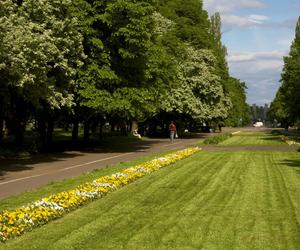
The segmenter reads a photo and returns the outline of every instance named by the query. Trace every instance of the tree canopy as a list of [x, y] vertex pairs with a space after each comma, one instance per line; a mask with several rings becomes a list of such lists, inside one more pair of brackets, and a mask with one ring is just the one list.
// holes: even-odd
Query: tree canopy
[[296, 25], [295, 38], [292, 43], [289, 54], [288, 56], [284, 57], [284, 66], [281, 79], [281, 85], [278, 91], [274, 100], [271, 105], [270, 112], [271, 117], [278, 120], [286, 126], [297, 124], [299, 127], [300, 119], [300, 57], [300, 16]]
[[[245, 85], [236, 79], [230, 78], [226, 57], [226, 50], [221, 41], [221, 19], [218, 13], [209, 18], [208, 13], [203, 9], [202, 1], [194, 0], [185, 1], [181, 0], [156, 1], [148, 0], [111, 0], [107, 1], [85, 0], [35, 0], [25, 0], [21, 1], [5, 0], [0, 3], [0, 141], [3, 136], [3, 123], [20, 144], [28, 121], [34, 122], [43, 144], [51, 143], [51, 135], [56, 124], [72, 123], [73, 135], [77, 138], [79, 123], [84, 125], [85, 136], [86, 140], [91, 132], [91, 126], [100, 125], [100, 130], [104, 122], [128, 124], [132, 122], [151, 123], [153, 119], [160, 122], [163, 127], [171, 116], [187, 124], [223, 123], [228, 119], [232, 121], [246, 112]], [[227, 122], [231, 125], [238, 125], [233, 122]]]

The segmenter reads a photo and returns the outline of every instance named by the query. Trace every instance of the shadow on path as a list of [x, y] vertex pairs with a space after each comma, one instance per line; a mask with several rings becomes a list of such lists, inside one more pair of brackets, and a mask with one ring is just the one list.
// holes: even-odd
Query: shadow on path
[[[54, 150], [55, 152], [46, 153], [34, 155], [30, 155], [22, 157], [18, 157], [7, 159], [0, 159], [0, 180], [3, 180], [5, 175], [9, 172], [19, 172], [23, 171], [32, 170], [36, 164], [45, 163], [52, 163], [64, 161], [67, 165], [68, 159], [69, 159], [92, 154], [99, 154], [99, 158], [101, 158], [101, 154], [112, 153], [119, 153], [138, 152], [145, 151], [153, 147], [161, 147], [163, 150], [163, 145], [167, 144], [169, 140], [165, 138], [163, 139], [159, 138], [139, 140], [135, 138], [110, 138], [102, 141], [101, 144], [96, 145], [90, 145], [83, 147], [79, 145], [75, 145], [68, 147], [64, 147], [65, 151], [59, 152], [61, 148], [59, 144]], [[180, 139], [181, 142], [185, 142], [187, 143], [194, 139], [195, 140], [204, 138], [208, 135], [204, 134], [198, 134], [191, 137]], [[77, 164], [76, 159], [72, 160], [72, 164]]]

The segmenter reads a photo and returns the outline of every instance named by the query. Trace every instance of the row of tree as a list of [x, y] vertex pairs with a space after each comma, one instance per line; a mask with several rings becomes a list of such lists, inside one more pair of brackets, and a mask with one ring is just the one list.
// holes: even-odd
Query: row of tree
[[104, 123], [124, 125], [139, 122], [150, 127], [150, 133], [155, 133], [158, 125], [164, 128], [171, 118], [182, 123], [184, 127], [195, 127], [203, 123], [210, 124], [235, 125], [241, 120], [246, 124], [249, 120], [249, 108], [246, 103], [245, 84], [234, 78], [230, 77], [226, 60], [226, 49], [221, 42], [221, 20], [218, 13], [209, 19], [207, 12], [203, 9], [201, 0], [108, 0], [104, 1], [88, 0], [2, 0], [0, 7], [0, 143], [3, 138], [3, 124], [19, 146], [23, 143], [24, 134], [27, 123], [33, 123], [43, 147], [51, 144], [53, 131], [57, 124], [72, 124], [72, 140], [77, 141], [79, 124], [84, 124], [84, 139], [88, 140], [92, 128], [98, 127], [100, 136]]
[[275, 98], [271, 105], [269, 114], [270, 118], [274, 119], [281, 123], [287, 130], [289, 126], [295, 126], [300, 128], [300, 16], [296, 26], [295, 38], [291, 46], [290, 51], [288, 56], [284, 57], [284, 66], [281, 79], [281, 85], [279, 89], [276, 94]]

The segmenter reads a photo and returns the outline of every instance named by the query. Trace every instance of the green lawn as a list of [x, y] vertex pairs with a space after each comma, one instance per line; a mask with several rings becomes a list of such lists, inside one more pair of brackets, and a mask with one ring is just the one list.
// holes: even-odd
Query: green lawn
[[242, 132], [244, 133], [239, 133], [234, 135], [230, 138], [218, 144], [218, 145], [225, 146], [236, 146], [255, 145], [285, 145], [286, 143], [281, 140], [281, 135], [273, 135], [270, 133], [260, 133]]
[[111, 194], [69, 214], [63, 218], [55, 221], [13, 240], [9, 241], [4, 245], [0, 245], [0, 249], [157, 249], [214, 249], [300, 249], [300, 157], [298, 152], [201, 152], [193, 156], [143, 178]]

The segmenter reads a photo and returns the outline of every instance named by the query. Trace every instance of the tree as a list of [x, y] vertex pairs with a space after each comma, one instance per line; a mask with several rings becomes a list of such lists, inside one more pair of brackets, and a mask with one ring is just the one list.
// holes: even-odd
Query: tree
[[290, 52], [288, 56], [284, 58], [284, 65], [281, 82], [282, 81], [281, 91], [284, 93], [283, 97], [283, 101], [287, 109], [288, 116], [293, 124], [300, 119], [300, 98], [299, 100], [300, 92], [300, 16], [296, 26], [295, 38], [291, 46]]
[[[196, 121], [209, 123], [212, 121], [222, 120], [226, 118], [228, 110], [231, 106], [229, 98], [224, 93], [224, 87], [226, 79], [228, 76], [228, 69], [225, 56], [224, 48], [221, 43], [221, 34], [213, 34], [210, 22], [208, 18], [207, 12], [202, 9], [202, 3], [198, 1], [190, 1], [184, 3], [179, 0], [174, 1], [165, 1], [158, 7], [163, 15], [174, 23], [172, 29], [166, 33], [163, 39], [164, 44], [175, 57], [174, 59], [178, 65], [177, 80], [178, 84], [166, 97], [162, 96], [163, 110], [171, 113], [186, 114]], [[215, 22], [216, 26], [222, 24]], [[221, 69], [226, 73], [222, 75]], [[220, 32], [220, 27], [215, 29]], [[224, 54], [219, 53], [220, 49]]]
[[[268, 116], [271, 120], [276, 121], [282, 125], [283, 127], [287, 128], [292, 124], [291, 117], [289, 113], [289, 111], [284, 100], [284, 93], [281, 87], [280, 87], [276, 94], [276, 95], [273, 101], [270, 106], [269, 113], [268, 111]], [[276, 124], [275, 124], [276, 126], [278, 125]]]
[[[88, 52], [88, 58], [80, 82], [81, 88], [80, 93], [83, 98], [82, 104], [86, 106], [108, 115], [121, 117], [128, 120], [142, 120], [150, 116], [156, 111], [157, 101], [157, 96], [165, 89], [169, 81], [166, 79], [171, 75], [166, 69], [172, 67], [172, 62], [168, 57], [164, 49], [160, 44], [155, 42], [157, 34], [151, 34], [155, 27], [155, 22], [154, 9], [149, 3], [142, 1], [117, 0], [99, 5], [98, 1], [92, 3], [95, 18], [89, 27], [91, 36], [86, 36], [87, 41]], [[93, 50], [96, 46], [100, 53], [95, 54]]]
[[295, 123], [300, 120], [300, 63], [300, 16], [296, 26], [295, 34], [295, 38], [291, 46], [290, 51], [288, 56], [284, 57], [284, 66], [281, 81], [282, 83], [271, 106], [270, 114], [273, 118], [278, 120], [285, 124], [286, 127]]
[[187, 58], [180, 68], [180, 73], [179, 77], [180, 83], [179, 87], [173, 89], [169, 95], [164, 98], [163, 104], [167, 112], [176, 111], [180, 113], [185, 113], [191, 115], [192, 118], [198, 121], [209, 121], [220, 117], [225, 118], [227, 113], [227, 108], [230, 102], [224, 95], [220, 80], [218, 76], [214, 74], [214, 69], [216, 60], [210, 50], [196, 50], [190, 46], [187, 49]]
[[215, 13], [211, 18], [210, 34], [211, 34], [213, 42], [213, 50], [217, 61], [216, 66], [216, 73], [220, 76], [223, 87], [225, 92], [230, 92], [227, 88], [227, 83], [229, 79], [229, 70], [226, 58], [227, 54], [227, 50], [225, 46], [222, 43], [221, 38], [222, 40], [221, 26], [222, 26], [221, 22], [221, 18], [219, 13]]
[[[77, 22], [70, 14], [68, 10], [69, 1], [65, 0], [38, 1], [26, 0], [18, 7], [10, 2], [10, 5], [13, 9], [3, 20], [6, 30], [3, 40], [2, 48], [6, 57], [5, 63], [1, 68], [5, 73], [6, 81], [9, 87], [10, 101], [15, 111], [14, 117], [11, 117], [10, 121], [14, 126], [17, 142], [21, 144], [27, 118], [25, 110], [29, 107], [33, 108], [36, 112], [42, 114], [48, 110], [59, 109], [64, 106], [71, 106], [73, 102], [73, 97], [70, 89], [74, 83], [73, 79], [76, 73], [76, 69], [81, 66], [84, 55], [82, 48], [82, 37], [77, 28]], [[40, 126], [42, 134], [45, 132], [45, 126]], [[46, 114], [39, 118], [46, 118]], [[41, 123], [46, 123], [40, 119]], [[51, 135], [51, 129], [48, 130]]]
[[230, 76], [227, 86], [228, 93], [229, 93], [232, 104], [232, 108], [229, 110], [229, 114], [225, 121], [225, 125], [228, 126], [232, 126], [234, 127], [239, 126], [243, 126], [249, 124], [251, 120], [250, 110], [249, 107], [246, 102], [246, 90], [247, 88], [245, 83], [240, 81], [241, 80], [231, 77]]

